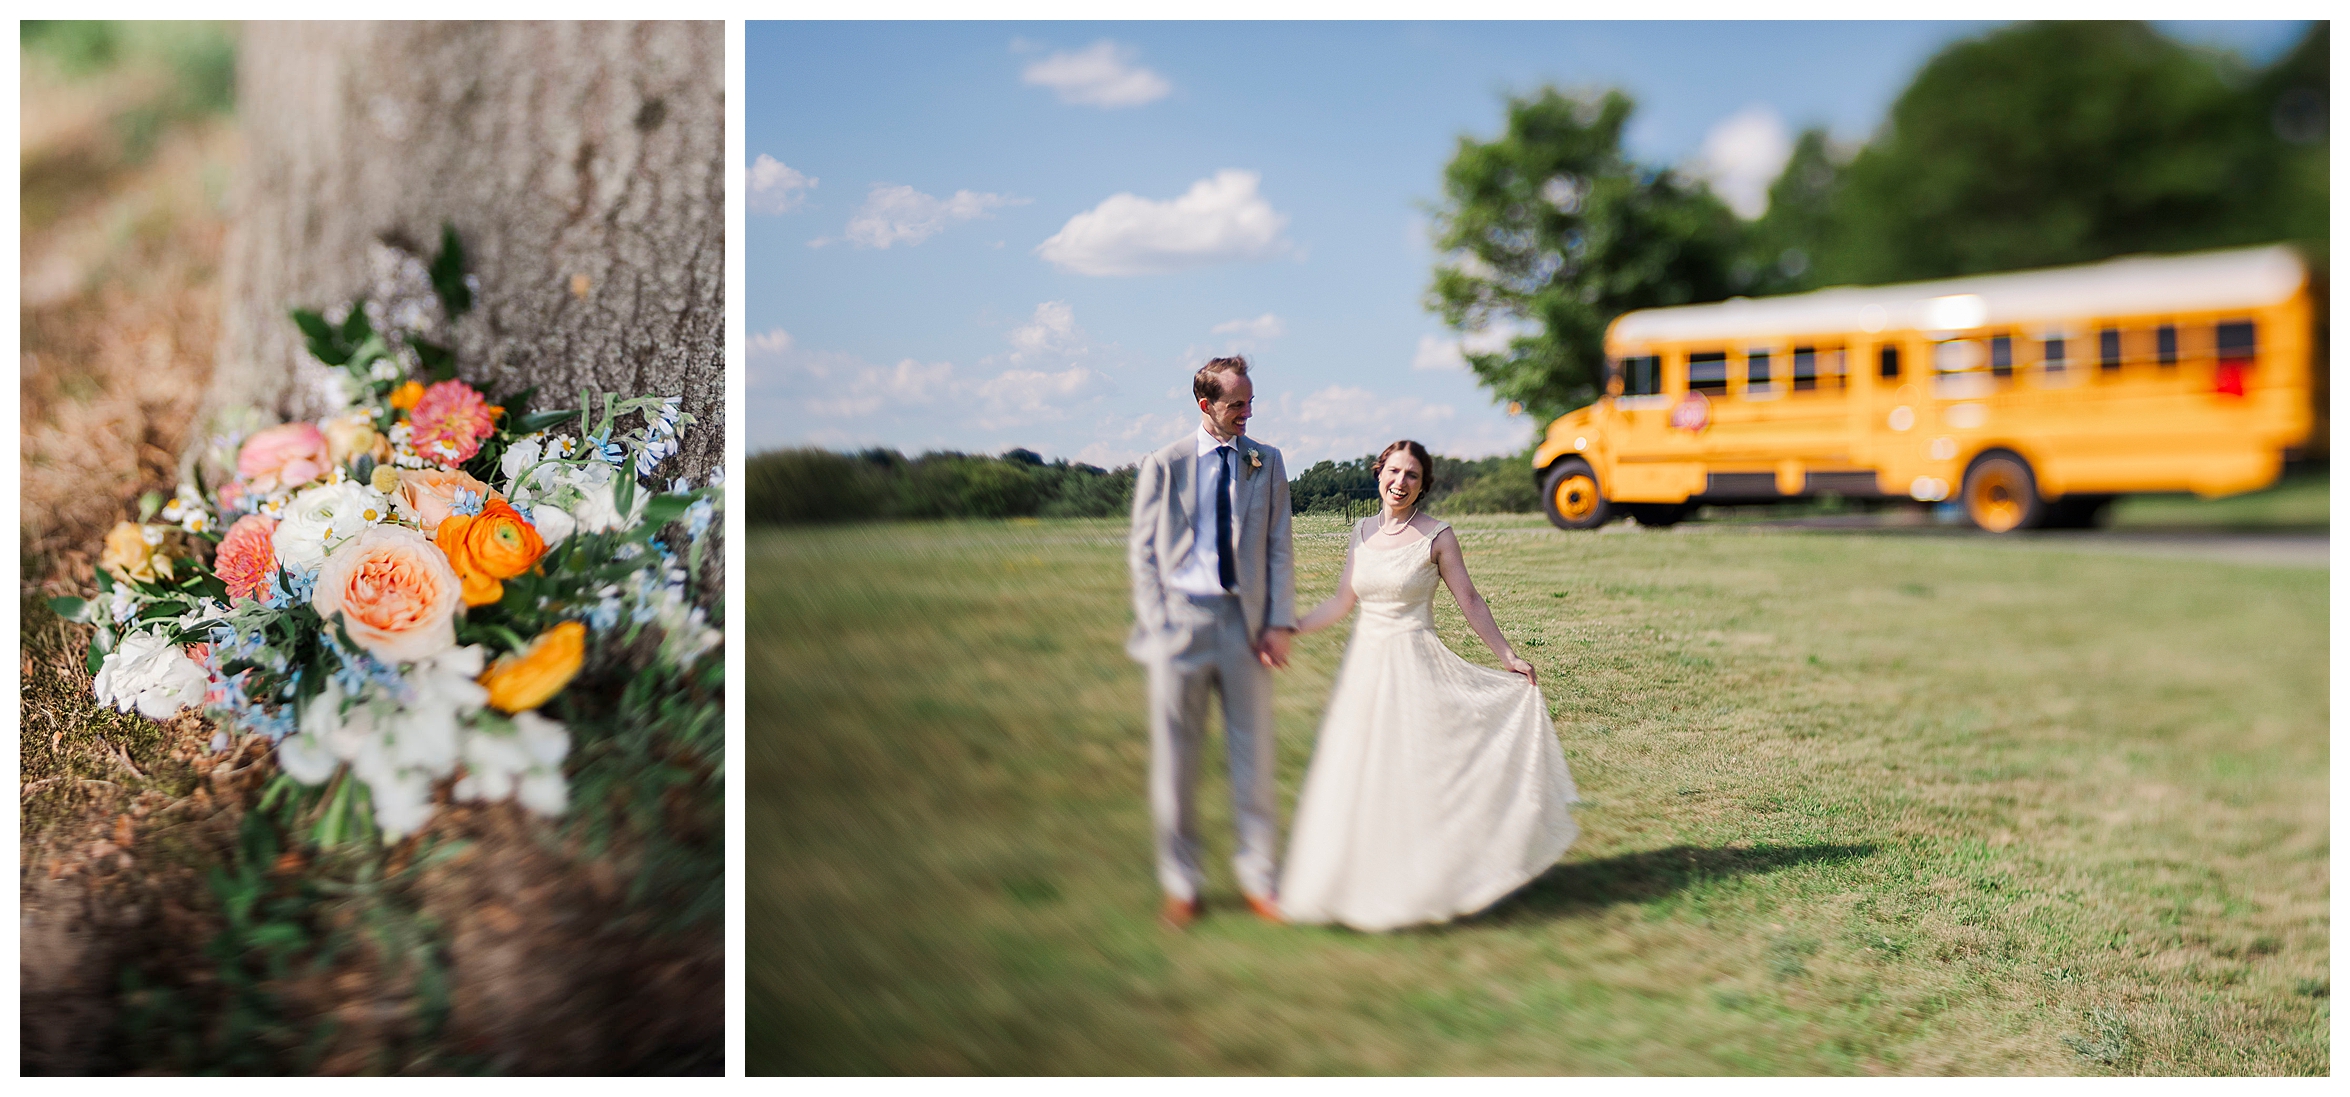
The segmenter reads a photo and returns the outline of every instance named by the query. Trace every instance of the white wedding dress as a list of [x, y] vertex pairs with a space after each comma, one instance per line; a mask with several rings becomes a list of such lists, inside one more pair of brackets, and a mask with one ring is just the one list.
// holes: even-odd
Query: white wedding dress
[[1286, 917], [1300, 923], [1337, 923], [1372, 931], [1447, 920], [1483, 909], [1541, 874], [1558, 860], [1579, 833], [1568, 808], [1578, 796], [1539, 690], [1519, 676], [1470, 664], [1446, 647], [1434, 629], [1432, 602], [1441, 577], [1432, 553], [1433, 532], [1403, 546], [1377, 549], [1362, 540], [1374, 517], [1354, 531], [1352, 583], [1360, 608], [1294, 815], [1291, 844], [1277, 898]]

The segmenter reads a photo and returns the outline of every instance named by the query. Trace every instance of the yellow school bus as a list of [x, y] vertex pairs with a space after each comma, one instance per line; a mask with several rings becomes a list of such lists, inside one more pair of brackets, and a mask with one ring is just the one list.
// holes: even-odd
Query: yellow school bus
[[1617, 318], [1606, 335], [1607, 393], [1594, 404], [1553, 421], [1533, 460], [1548, 517], [1563, 529], [1589, 529], [1626, 514], [1643, 525], [1671, 525], [1702, 505], [1768, 503], [1822, 496], [1959, 502], [1976, 525], [1991, 532], [2092, 524], [2117, 495], [2134, 492], [2238, 493], [2272, 484], [2287, 458], [2324, 447], [2321, 329], [2314, 328], [2309, 271], [2291, 247], [2275, 246], [2171, 256], [2136, 256], [2071, 267], [1636, 311]]

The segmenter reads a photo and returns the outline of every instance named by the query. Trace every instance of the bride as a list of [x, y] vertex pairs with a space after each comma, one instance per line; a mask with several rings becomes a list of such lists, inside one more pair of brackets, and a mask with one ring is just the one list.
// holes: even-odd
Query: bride
[[[1337, 593], [1298, 622], [1302, 634], [1334, 624], [1359, 602], [1363, 608], [1344, 658], [1294, 816], [1290, 851], [1278, 893], [1282, 913], [1296, 923], [1337, 923], [1372, 931], [1447, 920], [1485, 908], [1549, 868], [1578, 836], [1568, 807], [1578, 796], [1530, 664], [1513, 653], [1465, 570], [1459, 543], [1448, 524], [1418, 512], [1431, 469], [1428, 453], [1418, 442], [1397, 441], [1381, 452], [1378, 476], [1382, 513], [1355, 526]], [[1441, 576], [1467, 621], [1510, 672], [1474, 666], [1446, 648], [1433, 627], [1433, 592]]]

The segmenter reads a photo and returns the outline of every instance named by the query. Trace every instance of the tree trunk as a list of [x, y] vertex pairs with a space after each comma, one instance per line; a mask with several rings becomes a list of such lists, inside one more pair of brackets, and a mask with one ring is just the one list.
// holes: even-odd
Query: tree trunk
[[459, 376], [497, 398], [537, 384], [536, 408], [572, 407], [583, 387], [629, 395], [678, 395], [697, 422], [659, 473], [700, 478], [723, 459], [724, 27], [721, 23], [255, 23], [244, 31], [237, 98], [248, 146], [225, 263], [221, 349], [207, 404], [215, 412], [250, 405], [290, 418], [326, 412], [325, 368], [309, 357], [287, 311], [298, 306], [330, 311], [363, 296], [379, 305], [422, 272], [404, 256], [430, 261], [445, 223], [455, 226], [478, 284], [472, 309], [452, 326], [431, 306], [427, 326], [457, 357]]
[[[308, 354], [288, 310], [313, 307], [336, 319], [353, 300], [396, 310], [455, 355], [459, 376], [496, 398], [536, 385], [535, 409], [575, 407], [584, 388], [627, 395], [677, 395], [696, 421], [655, 476], [702, 478], [723, 459], [724, 277], [724, 24], [708, 23], [258, 23], [247, 28], [239, 51], [238, 106], [247, 149], [224, 260], [220, 353], [205, 404], [214, 415], [253, 405], [270, 418], [313, 418], [334, 409], [335, 375]], [[723, 952], [716, 930], [662, 937], [625, 912], [619, 886], [639, 866], [566, 860], [544, 834], [493, 822], [520, 814], [505, 807], [463, 813], [457, 826], [480, 846], [425, 889], [424, 912], [450, 928], [447, 1040], [521, 1072], [717, 1069], [723, 1057]], [[456, 228], [474, 281], [473, 308], [452, 322], [432, 295], [424, 266], [439, 248], [444, 222]], [[705, 602], [723, 586], [722, 552], [708, 553], [702, 578]]]

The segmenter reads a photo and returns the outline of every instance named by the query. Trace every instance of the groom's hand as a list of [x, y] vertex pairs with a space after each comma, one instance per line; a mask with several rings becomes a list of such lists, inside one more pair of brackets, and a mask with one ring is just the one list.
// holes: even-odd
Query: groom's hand
[[1280, 626], [1263, 629], [1258, 646], [1258, 656], [1262, 664], [1270, 668], [1285, 668], [1288, 662], [1290, 644], [1295, 630]]

